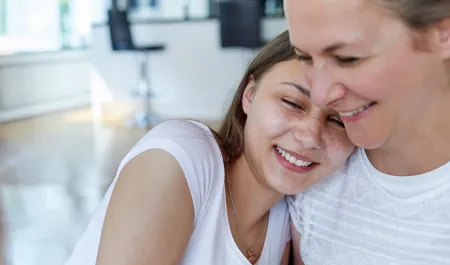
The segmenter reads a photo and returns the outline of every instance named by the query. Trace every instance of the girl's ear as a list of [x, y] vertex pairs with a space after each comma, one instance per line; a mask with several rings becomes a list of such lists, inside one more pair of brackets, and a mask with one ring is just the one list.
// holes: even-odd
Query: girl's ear
[[251, 75], [248, 82], [243, 94], [242, 103], [244, 113], [248, 115], [250, 111], [252, 102], [253, 101], [255, 86], [255, 82], [253, 76], [254, 75]]

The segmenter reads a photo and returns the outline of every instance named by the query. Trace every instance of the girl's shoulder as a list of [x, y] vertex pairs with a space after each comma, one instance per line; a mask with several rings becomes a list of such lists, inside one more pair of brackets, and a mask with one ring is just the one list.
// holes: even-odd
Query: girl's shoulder
[[139, 154], [153, 149], [157, 149], [165, 151], [175, 158], [175, 159], [181, 167], [189, 187], [194, 203], [195, 213], [198, 214], [203, 205], [208, 199], [209, 194], [214, 190], [216, 186], [223, 183], [224, 173], [224, 164], [220, 148], [211, 129], [206, 125], [200, 122], [188, 120], [177, 119], [163, 122], [154, 127], [143, 137], [138, 142], [123, 159], [118, 172], [119, 173], [126, 164]]

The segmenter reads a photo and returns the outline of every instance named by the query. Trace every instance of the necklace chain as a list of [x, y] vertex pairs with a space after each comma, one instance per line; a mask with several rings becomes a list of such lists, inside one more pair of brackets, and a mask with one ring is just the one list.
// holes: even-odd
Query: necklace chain
[[255, 255], [254, 248], [259, 242], [263, 233], [264, 229], [268, 222], [268, 218], [266, 216], [265, 220], [266, 219], [262, 228], [257, 238], [254, 243], [250, 246], [247, 244], [241, 231], [238, 220], [236, 212], [236, 209], [232, 194], [230, 180], [229, 182], [229, 177], [226, 177], [227, 181], [228, 188], [233, 211], [233, 213], [239, 235], [244, 243], [247, 245], [248, 249], [247, 254], [248, 252], [249, 258], [248, 256], [249, 259], [254, 257]]

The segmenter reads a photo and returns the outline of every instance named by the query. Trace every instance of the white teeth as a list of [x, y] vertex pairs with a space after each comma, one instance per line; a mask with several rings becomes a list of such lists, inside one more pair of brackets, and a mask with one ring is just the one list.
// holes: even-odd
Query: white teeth
[[301, 160], [296, 158], [288, 153], [282, 149], [278, 147], [277, 148], [278, 153], [280, 153], [282, 157], [290, 163], [300, 167], [304, 167], [308, 166], [312, 164], [312, 162], [306, 161]]
[[364, 106], [354, 110], [346, 112], [340, 112], [338, 113], [342, 116], [353, 116], [358, 114], [362, 112], [371, 106], [371, 104]]

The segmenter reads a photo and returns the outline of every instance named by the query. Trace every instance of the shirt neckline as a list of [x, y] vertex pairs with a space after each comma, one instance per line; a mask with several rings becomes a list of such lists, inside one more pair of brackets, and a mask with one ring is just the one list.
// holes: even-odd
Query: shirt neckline
[[447, 163], [435, 169], [422, 174], [407, 176], [395, 176], [384, 173], [376, 169], [370, 161], [365, 150], [360, 148], [358, 156], [361, 160], [369, 178], [391, 196], [401, 200], [412, 201], [416, 201], [426, 199], [450, 188], [450, 162]]

